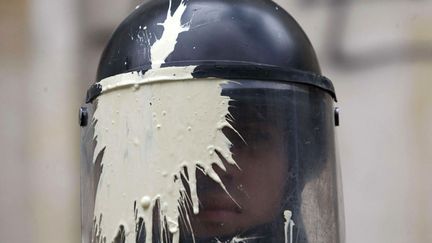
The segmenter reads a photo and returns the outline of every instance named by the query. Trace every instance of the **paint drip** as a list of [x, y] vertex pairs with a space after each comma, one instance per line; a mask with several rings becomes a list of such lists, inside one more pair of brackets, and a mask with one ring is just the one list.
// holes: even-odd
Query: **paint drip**
[[165, 59], [173, 52], [177, 43], [178, 36], [183, 32], [188, 31], [190, 27], [189, 23], [182, 25], [181, 18], [186, 10], [186, 4], [183, 0], [174, 13], [171, 15], [172, 0], [169, 0], [169, 7], [167, 13], [167, 17], [164, 23], [158, 24], [164, 27], [164, 31], [160, 39], [156, 40], [156, 41], [151, 47], [151, 55], [152, 69], [160, 68], [163, 63], [165, 63]]
[[117, 75], [101, 81], [102, 93], [98, 98], [94, 119], [96, 145], [94, 162], [100, 151], [104, 151], [102, 163], [103, 167], [96, 195], [94, 216], [102, 218], [94, 225], [98, 230], [98, 238], [110, 242], [116, 239], [125, 242], [136, 242], [140, 239], [150, 242], [156, 238], [164, 242], [179, 242], [179, 222], [183, 222], [193, 232], [187, 211], [191, 210], [197, 215], [199, 211], [197, 189], [196, 170], [200, 169], [228, 193], [224, 185], [212, 166], [215, 165], [224, 170], [226, 169], [220, 157], [230, 164], [237, 166], [230, 151], [231, 143], [222, 132], [222, 128], [229, 127], [233, 129], [226, 119], [230, 116], [228, 109], [230, 98], [221, 95], [222, 85], [229, 81], [214, 79], [193, 79], [191, 74], [195, 67], [175, 67], [149, 70], [145, 75], [136, 72]]
[[293, 220], [292, 219], [292, 212], [289, 210], [285, 210], [284, 213], [285, 222], [284, 224], [285, 242], [286, 243], [294, 243], [293, 240], [293, 228], [295, 224]]

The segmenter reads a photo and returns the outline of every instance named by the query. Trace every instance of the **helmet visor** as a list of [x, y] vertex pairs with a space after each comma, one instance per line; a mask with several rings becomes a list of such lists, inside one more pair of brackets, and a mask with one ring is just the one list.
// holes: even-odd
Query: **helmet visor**
[[104, 93], [92, 103], [88, 105], [93, 122], [82, 130], [82, 222], [83, 242], [287, 242], [291, 243], [316, 242], [341, 242], [341, 225], [339, 176], [335, 153], [333, 102], [332, 97], [319, 88], [300, 84], [250, 80], [189, 79], [178, 81], [161, 81], [112, 89]]

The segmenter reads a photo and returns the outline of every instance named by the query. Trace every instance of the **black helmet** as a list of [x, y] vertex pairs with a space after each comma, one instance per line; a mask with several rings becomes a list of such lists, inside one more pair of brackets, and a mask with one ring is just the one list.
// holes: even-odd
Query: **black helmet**
[[96, 82], [87, 92], [86, 105], [81, 108], [82, 142], [82, 243], [93, 242], [297, 242], [343, 242], [343, 219], [334, 133], [335, 118], [334, 105], [336, 98], [331, 81], [322, 76], [316, 56], [309, 40], [301, 28], [287, 12], [270, 0], [149, 0], [140, 5], [115, 31], [101, 58]]

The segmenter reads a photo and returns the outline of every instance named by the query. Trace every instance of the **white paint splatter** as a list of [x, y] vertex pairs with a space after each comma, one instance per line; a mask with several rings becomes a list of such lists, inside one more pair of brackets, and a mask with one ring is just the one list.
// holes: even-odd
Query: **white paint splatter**
[[148, 196], [144, 196], [143, 198], [142, 196], [141, 202], [140, 200], [141, 205], [143, 208], [144, 209], [148, 209], [151, 205], [151, 198]]
[[166, 58], [174, 51], [178, 36], [181, 33], [189, 30], [190, 26], [189, 24], [181, 25], [181, 19], [186, 9], [186, 2], [182, 1], [172, 16], [171, 13], [172, 0], [170, 0], [166, 19], [164, 23], [158, 24], [164, 27], [164, 30], [161, 38], [154, 43], [151, 47], [151, 55], [152, 69], [159, 68], [164, 63]]
[[285, 239], [285, 243], [293, 243], [293, 228], [295, 224], [293, 220], [292, 219], [292, 213], [290, 210], [286, 210], [285, 212], [284, 210], [284, 216], [285, 220], [284, 227]]
[[127, 86], [132, 86], [135, 91], [139, 90], [141, 85], [145, 85], [153, 83], [157, 83], [166, 81], [168, 82], [186, 80], [193, 78], [191, 74], [197, 66], [186, 66], [184, 67], [168, 67], [156, 69], [150, 69], [143, 75], [137, 72], [133, 72], [119, 75], [112, 77], [107, 78], [99, 82], [102, 87], [102, 94], [115, 89], [123, 88]]
[[[103, 229], [103, 233], [109, 243], [115, 236], [121, 223], [125, 227], [126, 242], [134, 242], [136, 235], [134, 229], [138, 218], [143, 218], [146, 225], [146, 242], [152, 242], [153, 209], [159, 204], [160, 208], [159, 220], [161, 220], [160, 235], [164, 229], [173, 234], [173, 242], [177, 243], [179, 239], [179, 222], [184, 222], [192, 231], [189, 216], [177, 208], [190, 205], [197, 214], [199, 210], [195, 170], [199, 167], [225, 190], [225, 186], [211, 165], [216, 165], [225, 170], [225, 166], [218, 156], [216, 150], [225, 158], [227, 162], [236, 166], [229, 148], [231, 144], [221, 131], [224, 126], [231, 127], [225, 118], [228, 114], [229, 97], [221, 96], [221, 85], [228, 81], [213, 79], [193, 79], [191, 74], [195, 67], [173, 67], [158, 69], [152, 69], [143, 75], [135, 72], [110, 77], [101, 81], [102, 93], [98, 98], [98, 106], [94, 114], [96, 147], [94, 162], [99, 152], [105, 149], [102, 162], [103, 168], [98, 188], [95, 205], [95, 216], [104, 215], [99, 227]], [[191, 192], [189, 196], [180, 178], [186, 175], [186, 170], [188, 175], [187, 183]], [[140, 206], [135, 213], [132, 207], [136, 202]], [[193, 97], [189, 101], [188, 96]], [[122, 156], [127, 153], [127, 157]]]

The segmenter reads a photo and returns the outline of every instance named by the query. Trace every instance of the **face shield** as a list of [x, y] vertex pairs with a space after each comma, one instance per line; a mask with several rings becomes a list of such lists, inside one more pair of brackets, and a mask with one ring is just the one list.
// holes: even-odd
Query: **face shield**
[[327, 243], [340, 242], [343, 235], [338, 167], [335, 154], [334, 119], [333, 97], [321, 88], [306, 84], [246, 79], [193, 78], [188, 68], [165, 68], [164, 72], [151, 70], [146, 73], [137, 72], [117, 75], [98, 82], [100, 95], [85, 107], [90, 120], [82, 130], [81, 194], [82, 202], [82, 242], [247, 242]]

